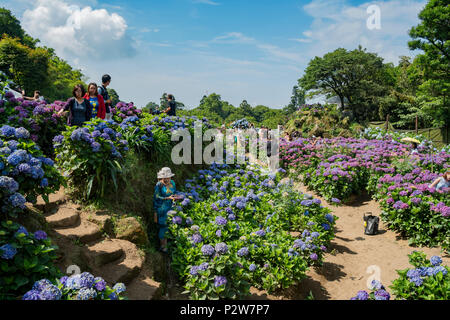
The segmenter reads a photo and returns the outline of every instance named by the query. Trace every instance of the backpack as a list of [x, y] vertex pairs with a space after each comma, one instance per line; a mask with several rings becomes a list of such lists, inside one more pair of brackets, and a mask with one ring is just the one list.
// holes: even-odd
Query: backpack
[[379, 224], [379, 217], [373, 216], [371, 212], [368, 212], [369, 215], [367, 217], [365, 213], [364, 216], [364, 220], [365, 234], [368, 235], [374, 235], [378, 234]]

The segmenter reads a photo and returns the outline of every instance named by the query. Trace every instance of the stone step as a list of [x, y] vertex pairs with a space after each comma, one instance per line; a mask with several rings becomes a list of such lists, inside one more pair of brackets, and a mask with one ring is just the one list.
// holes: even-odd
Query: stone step
[[69, 228], [74, 226], [79, 222], [80, 218], [80, 216], [79, 211], [73, 208], [67, 207], [60, 207], [58, 211], [54, 214], [46, 217], [46, 220], [52, 228]]
[[112, 239], [114, 240], [110, 240], [115, 243], [121, 247], [125, 254], [118, 260], [108, 264], [101, 267], [92, 267], [93, 274], [97, 274], [102, 276], [109, 284], [113, 285], [120, 282], [126, 285], [128, 284], [139, 275], [142, 269], [144, 261], [144, 258], [140, 256], [138, 249], [136, 245], [128, 241], [124, 240]]
[[112, 240], [105, 240], [101, 242], [86, 248], [82, 252], [83, 257], [92, 268], [101, 267], [107, 264], [119, 259], [124, 255], [124, 251], [120, 245], [116, 242]]
[[149, 277], [144, 275], [138, 278], [134, 279], [127, 287], [125, 294], [129, 300], [160, 300], [162, 293], [162, 288], [161, 283], [157, 282]]
[[83, 221], [77, 226], [72, 228], [64, 229], [55, 229], [55, 231], [58, 235], [63, 236], [69, 238], [73, 240], [78, 240], [85, 244], [93, 242], [101, 238], [102, 234], [98, 226], [93, 223], [87, 221]]
[[34, 206], [36, 208], [41, 211], [45, 213], [53, 213], [60, 205], [65, 203], [68, 201], [68, 197], [65, 193], [65, 190], [62, 186], [61, 189], [55, 193], [49, 195], [49, 201], [47, 204], [41, 196], [38, 197], [37, 202]]

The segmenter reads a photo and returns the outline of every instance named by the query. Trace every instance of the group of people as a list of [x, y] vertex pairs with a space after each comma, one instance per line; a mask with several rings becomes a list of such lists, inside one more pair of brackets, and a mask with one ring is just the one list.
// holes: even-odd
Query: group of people
[[102, 78], [102, 84], [100, 87], [95, 83], [90, 83], [88, 87], [87, 93], [83, 85], [79, 84], [74, 87], [72, 92], [73, 96], [69, 101], [65, 108], [60, 110], [59, 114], [66, 112], [68, 112], [68, 126], [81, 126], [86, 122], [90, 121], [95, 118], [110, 120], [112, 117], [111, 111], [112, 101], [108, 93], [107, 88], [111, 82], [111, 76], [106, 74]]

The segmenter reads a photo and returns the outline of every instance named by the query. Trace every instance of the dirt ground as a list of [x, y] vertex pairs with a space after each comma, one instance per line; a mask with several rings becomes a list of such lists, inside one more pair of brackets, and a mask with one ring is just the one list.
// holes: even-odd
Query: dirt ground
[[336, 224], [336, 236], [324, 258], [323, 267], [313, 269], [308, 272], [308, 278], [298, 285], [278, 295], [269, 296], [262, 292], [254, 290], [251, 299], [305, 299], [311, 291], [315, 300], [348, 300], [360, 290], [366, 290], [369, 282], [373, 279], [380, 280], [387, 288], [398, 276], [396, 270], [410, 268], [408, 257], [414, 250], [426, 252], [428, 258], [434, 255], [441, 256], [445, 265], [450, 265], [450, 256], [442, 252], [440, 248], [417, 248], [409, 246], [407, 239], [400, 239], [396, 233], [388, 229], [384, 223], [380, 223], [380, 234], [373, 236], [364, 235], [363, 220], [364, 213], [371, 212], [376, 216], [381, 216], [380, 206], [366, 194], [361, 197], [349, 206], [336, 207], [329, 204], [322, 198], [310, 191], [302, 184], [296, 184], [296, 189], [301, 192], [310, 194], [322, 200], [323, 205], [333, 210], [333, 214], [339, 218]]

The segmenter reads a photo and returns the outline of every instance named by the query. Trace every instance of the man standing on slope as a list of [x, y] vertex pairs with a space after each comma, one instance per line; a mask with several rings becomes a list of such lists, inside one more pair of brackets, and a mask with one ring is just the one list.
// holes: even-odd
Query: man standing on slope
[[105, 103], [106, 111], [106, 120], [111, 120], [112, 118], [111, 110], [112, 102], [110, 98], [108, 93], [107, 88], [110, 84], [111, 80], [111, 76], [106, 74], [102, 78], [102, 86], [98, 86], [98, 92], [103, 98]]

